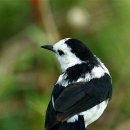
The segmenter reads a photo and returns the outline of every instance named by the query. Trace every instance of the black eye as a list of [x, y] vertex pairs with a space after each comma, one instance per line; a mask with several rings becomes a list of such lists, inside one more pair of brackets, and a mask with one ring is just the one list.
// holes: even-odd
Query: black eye
[[64, 55], [64, 52], [62, 50], [58, 50], [59, 55]]

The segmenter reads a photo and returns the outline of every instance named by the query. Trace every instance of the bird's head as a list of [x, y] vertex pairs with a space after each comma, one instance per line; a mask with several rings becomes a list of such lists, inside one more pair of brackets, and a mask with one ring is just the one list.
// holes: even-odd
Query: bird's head
[[85, 62], [90, 59], [89, 58], [93, 57], [93, 55], [91, 51], [80, 41], [76, 39], [70, 38], [67, 38], [63, 39], [59, 41], [53, 45], [45, 45], [41, 46], [41, 47], [49, 50], [55, 53], [57, 58], [59, 61], [61, 65], [62, 71], [63, 71], [69, 67], [74, 66], [72, 65], [83, 63], [81, 62]]

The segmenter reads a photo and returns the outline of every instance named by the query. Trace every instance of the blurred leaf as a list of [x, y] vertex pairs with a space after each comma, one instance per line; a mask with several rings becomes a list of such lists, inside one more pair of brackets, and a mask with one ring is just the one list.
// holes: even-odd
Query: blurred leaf
[[30, 21], [30, 13], [28, 0], [17, 0], [19, 1], [15, 0], [13, 1], [11, 0], [1, 0], [0, 9], [0, 41], [5, 40], [9, 37], [10, 37], [17, 33], [21, 30], [23, 30], [24, 27], [27, 26]]

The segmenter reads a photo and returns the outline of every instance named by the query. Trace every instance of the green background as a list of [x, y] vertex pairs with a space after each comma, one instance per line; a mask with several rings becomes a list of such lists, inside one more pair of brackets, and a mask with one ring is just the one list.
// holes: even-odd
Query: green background
[[44, 121], [46, 108], [49, 100], [51, 91], [60, 73], [60, 67], [54, 55], [40, 48], [41, 45], [48, 44], [53, 44], [60, 39], [67, 37], [71, 37], [79, 39], [85, 43], [105, 64], [111, 73], [113, 82], [113, 97], [106, 110], [100, 119], [88, 127], [89, 130], [129, 130], [130, 126], [130, 86], [129, 88], [130, 80], [130, 0], [0, 0], [0, 130], [44, 130]]

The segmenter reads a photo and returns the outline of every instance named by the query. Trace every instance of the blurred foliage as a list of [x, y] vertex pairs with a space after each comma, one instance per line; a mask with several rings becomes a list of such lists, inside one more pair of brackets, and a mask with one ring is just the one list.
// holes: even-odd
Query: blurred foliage
[[43, 51], [40, 47], [41, 45], [49, 43], [53, 44], [59, 39], [67, 37], [73, 37], [81, 40], [99, 57], [100, 57], [105, 64], [109, 68], [113, 81], [113, 98], [103, 116], [97, 121], [88, 127], [88, 129], [107, 130], [125, 130], [130, 127], [128, 126], [130, 117], [130, 90], [129, 86], [130, 82], [129, 78], [130, 76], [130, 68], [129, 70], [130, 62], [130, 37], [129, 39], [130, 31], [130, 1], [128, 0], [87, 0], [77, 0], [73, 1], [67, 0], [65, 1], [57, 0], [2, 0], [0, 2], [0, 76], [0, 130], [43, 130], [44, 128], [45, 111], [50, 98], [51, 91], [54, 83], [55, 83], [60, 72], [60, 68], [55, 56], [47, 51]]
[[12, 0], [1, 0], [0, 3], [1, 3], [0, 6], [0, 40], [5, 40], [13, 35], [17, 33], [21, 30], [22, 30], [23, 27], [27, 26], [28, 23], [31, 22], [30, 17], [31, 19], [30, 11], [29, 2], [26, 0], [17, 0], [19, 1], [15, 0], [14, 1]]

